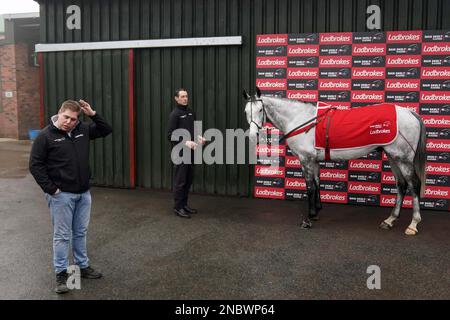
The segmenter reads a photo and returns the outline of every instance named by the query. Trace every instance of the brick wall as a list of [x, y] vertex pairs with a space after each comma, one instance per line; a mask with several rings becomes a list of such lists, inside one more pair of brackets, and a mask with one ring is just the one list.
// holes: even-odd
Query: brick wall
[[[19, 139], [28, 139], [28, 129], [33, 128], [39, 128], [39, 81], [38, 68], [29, 65], [28, 48], [27, 44], [20, 43], [13, 45], [6, 45], [0, 46], [0, 91], [2, 102], [2, 108], [0, 111], [0, 137]], [[12, 92], [12, 97], [5, 97], [5, 92]]]
[[28, 44], [16, 44], [16, 69], [17, 91], [18, 126], [19, 139], [28, 139], [28, 129], [39, 129], [40, 124], [39, 115], [40, 117], [39, 74], [39, 68], [30, 65], [29, 60]]
[[[0, 47], [0, 89], [2, 108], [0, 111], [0, 137], [19, 139], [18, 128], [17, 105], [16, 71], [15, 45], [4, 45]], [[5, 92], [12, 92], [12, 98], [5, 97]]]

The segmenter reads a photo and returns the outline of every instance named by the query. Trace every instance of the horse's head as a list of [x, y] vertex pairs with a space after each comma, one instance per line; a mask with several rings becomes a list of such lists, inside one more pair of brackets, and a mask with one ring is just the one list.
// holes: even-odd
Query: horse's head
[[262, 127], [264, 123], [264, 119], [265, 115], [263, 104], [261, 97], [261, 91], [257, 88], [255, 96], [250, 96], [244, 89], [243, 95], [247, 102], [245, 106], [245, 111], [248, 122], [250, 126], [249, 137], [252, 142], [256, 142], [258, 137], [258, 132]]

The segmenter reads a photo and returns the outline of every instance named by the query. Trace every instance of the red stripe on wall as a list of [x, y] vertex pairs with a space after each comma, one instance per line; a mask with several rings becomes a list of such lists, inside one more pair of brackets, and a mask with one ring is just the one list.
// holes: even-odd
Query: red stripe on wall
[[129, 49], [129, 66], [128, 71], [129, 80], [128, 78], [129, 84], [129, 152], [130, 170], [129, 175], [130, 173], [130, 187], [133, 188], [135, 187], [135, 133], [134, 110], [134, 49]]

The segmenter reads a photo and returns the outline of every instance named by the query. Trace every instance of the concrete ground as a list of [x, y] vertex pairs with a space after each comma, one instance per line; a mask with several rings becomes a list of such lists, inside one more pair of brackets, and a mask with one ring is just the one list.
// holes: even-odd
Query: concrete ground
[[[151, 190], [124, 190], [92, 187], [93, 205], [88, 240], [89, 254], [92, 266], [104, 272], [104, 278], [97, 280], [82, 280], [82, 288], [60, 296], [53, 293], [54, 279], [52, 268], [52, 230], [48, 208], [41, 191], [27, 171], [30, 141], [14, 141], [2, 140], [0, 147], [0, 299], [446, 299], [450, 299], [450, 213], [423, 210], [419, 236], [407, 237], [402, 233], [411, 220], [411, 210], [405, 210], [393, 230], [387, 231], [378, 228], [379, 223], [388, 216], [390, 210], [386, 208], [325, 204], [319, 220], [310, 231], [299, 229], [299, 212], [305, 210], [306, 202], [281, 201], [192, 195], [191, 205], [201, 211], [190, 220], [178, 218], [171, 211], [172, 202], [171, 193]], [[369, 265], [378, 265], [381, 270], [381, 290], [369, 290], [366, 285]]]

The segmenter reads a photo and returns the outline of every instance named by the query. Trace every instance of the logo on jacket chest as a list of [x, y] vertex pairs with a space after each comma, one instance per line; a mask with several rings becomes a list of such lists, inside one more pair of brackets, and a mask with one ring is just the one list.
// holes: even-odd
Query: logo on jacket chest
[[188, 117], [188, 116], [192, 116], [193, 114], [192, 113], [188, 113], [188, 114], [183, 115], [178, 118], [183, 119], [184, 119]]

